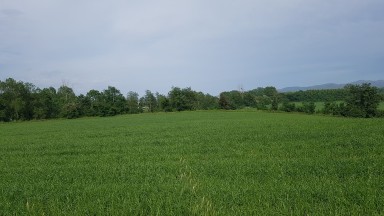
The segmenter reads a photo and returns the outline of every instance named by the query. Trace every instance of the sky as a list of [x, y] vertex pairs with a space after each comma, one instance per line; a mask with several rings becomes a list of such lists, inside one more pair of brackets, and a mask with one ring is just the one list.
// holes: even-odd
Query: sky
[[194, 90], [218, 96], [219, 92], [239, 89], [250, 90], [258, 87], [273, 86], [280, 88], [294, 86], [307, 86], [328, 83], [345, 83], [360, 80], [377, 80], [384, 79], [384, 0], [195, 0], [58, 0], [0, 0], [0, 81], [9, 77], [26, 82], [32, 83], [41, 88], [66, 85], [74, 89], [77, 94], [86, 94], [90, 89], [102, 90], [112, 85], [125, 94], [133, 90], [142, 95], [146, 89], [166, 95], [172, 86], [190, 87]]

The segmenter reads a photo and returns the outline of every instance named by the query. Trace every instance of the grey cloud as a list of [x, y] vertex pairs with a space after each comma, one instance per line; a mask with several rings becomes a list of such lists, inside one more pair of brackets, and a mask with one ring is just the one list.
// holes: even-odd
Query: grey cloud
[[[167, 0], [163, 1], [79, 1], [75, 2], [40, 0], [32, 2], [17, 0], [3, 0], [0, 10], [0, 70], [13, 71], [6, 73], [23, 78], [30, 79], [40, 76], [36, 81], [37, 85], [59, 84], [64, 78], [79, 90], [98, 88], [103, 85], [115, 85], [124, 92], [131, 90], [142, 92], [146, 89], [157, 91], [165, 91], [174, 85], [183, 85], [199, 88], [216, 94], [220, 91], [232, 89], [241, 84], [248, 88], [256, 87], [260, 85], [273, 85], [280, 87], [291, 85], [308, 85], [323, 82], [344, 82], [343, 79], [364, 79], [367, 75], [381, 79], [379, 71], [383, 71], [384, 63], [372, 59], [383, 59], [384, 17], [384, 3], [380, 0], [351, 1], [343, 0], [293, 0], [287, 1], [281, 0], [259, 1], [248, 0], [234, 1], [227, 0], [217, 1], [190, 0], [180, 1]], [[54, 76], [43, 71], [58, 71]], [[4, 79], [5, 72], [0, 74], [0, 79]], [[367, 67], [370, 71], [361, 71]]]
[[10, 17], [14, 16], [18, 16], [23, 14], [23, 12], [19, 10], [13, 9], [2, 9], [0, 10], [0, 14], [1, 14], [5, 16], [10, 16]]

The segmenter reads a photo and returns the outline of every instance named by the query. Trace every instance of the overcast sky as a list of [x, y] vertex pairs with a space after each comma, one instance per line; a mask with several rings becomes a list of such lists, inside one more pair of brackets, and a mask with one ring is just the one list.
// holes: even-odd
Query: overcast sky
[[102, 90], [115, 85], [124, 95], [129, 91], [135, 91], [142, 95], [146, 89], [166, 94], [172, 86], [191, 87], [195, 90], [216, 95], [223, 91], [237, 89], [241, 86], [246, 90], [271, 85], [280, 88], [291, 86], [304, 86], [327, 83], [344, 83], [363, 79], [368, 80], [384, 79], [384, 0], [162, 0], [33, 0], [0, 0], [0, 80], [10, 77], [19, 80], [32, 83], [41, 88], [51, 86], [56, 87], [65, 84], [73, 88], [77, 94], [84, 93], [92, 89]]

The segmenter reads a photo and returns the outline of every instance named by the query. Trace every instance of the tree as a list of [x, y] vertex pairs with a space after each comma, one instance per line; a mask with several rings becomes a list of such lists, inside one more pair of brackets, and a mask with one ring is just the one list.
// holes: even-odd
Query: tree
[[184, 99], [184, 110], [196, 110], [197, 106], [197, 93], [194, 91], [189, 87], [187, 88], [182, 89], [182, 94]]
[[271, 110], [275, 110], [274, 111], [278, 110], [279, 102], [279, 100], [277, 96], [273, 96], [271, 104]]
[[[220, 108], [225, 109], [239, 109], [244, 107], [245, 106], [243, 94], [239, 91], [235, 90], [228, 92], [222, 92], [219, 97], [219, 104]], [[248, 99], [249, 97], [247, 96], [246, 98]]]
[[60, 106], [60, 112], [59, 116], [65, 118], [75, 118], [79, 117], [78, 103], [77, 98], [72, 88], [64, 85], [58, 89], [57, 93], [59, 106]]
[[267, 97], [271, 98], [277, 95], [278, 93], [276, 88], [272, 86], [267, 86], [269, 87], [265, 87], [264, 90], [264, 95], [269, 96]]
[[219, 106], [222, 110], [223, 109], [227, 110], [234, 109], [234, 108], [230, 103], [226, 95], [224, 94], [226, 93], [221, 93], [219, 97], [219, 102], [218, 100]]
[[378, 108], [380, 101], [380, 97], [379, 93], [378, 88], [372, 86], [368, 83], [364, 83], [360, 85], [349, 85], [345, 86], [346, 92], [347, 90], [348, 95], [346, 99], [346, 111], [348, 116], [357, 117], [363, 117], [368, 118], [376, 116], [378, 112]]
[[2, 85], [3, 85], [2, 81], [0, 79], [0, 121], [8, 121], [8, 117], [6, 111], [7, 105], [5, 99], [3, 97]]
[[103, 116], [108, 115], [106, 116], [111, 116], [124, 113], [126, 110], [126, 102], [125, 98], [116, 87], [108, 86], [108, 89], [104, 90], [102, 94], [104, 99]]
[[205, 94], [202, 92], [198, 92], [194, 95], [196, 95], [196, 109], [199, 110], [208, 110], [217, 109], [218, 107], [218, 98], [213, 96], [209, 94]]
[[346, 93], [345, 89], [324, 89], [320, 90], [310, 90], [302, 91], [302, 90], [294, 92], [286, 92], [282, 94], [284, 98], [291, 102], [300, 102], [321, 101], [340, 101], [345, 99], [346, 97]]
[[59, 113], [59, 107], [56, 93], [56, 89], [52, 87], [48, 88], [44, 88], [43, 90], [38, 89], [33, 95], [33, 100], [32, 104], [33, 108], [33, 117], [36, 119], [47, 119], [54, 118], [58, 117]]
[[305, 113], [310, 114], [314, 114], [316, 110], [316, 106], [314, 102], [304, 102], [302, 103], [303, 105], [303, 109]]
[[327, 114], [338, 115], [334, 113], [336, 113], [336, 110], [338, 106], [335, 102], [331, 102], [327, 101], [325, 102], [324, 103], [324, 108], [322, 109], [322, 113], [325, 114]]
[[296, 111], [296, 106], [295, 104], [288, 101], [284, 101], [282, 105], [281, 110], [287, 112], [292, 112]]
[[149, 90], [146, 90], [145, 97], [144, 95], [143, 102], [143, 107], [144, 105], [149, 112], [154, 112], [157, 106], [157, 102], [156, 98], [153, 93]]
[[102, 116], [102, 108], [104, 103], [103, 99], [103, 95], [97, 90], [90, 90], [85, 96], [89, 102], [89, 106], [87, 112], [86, 112], [88, 116]]
[[135, 92], [131, 91], [129, 93], [128, 91], [126, 102], [127, 100], [127, 109], [128, 113], [133, 114], [139, 113], [143, 111], [142, 110], [141, 106], [139, 106], [139, 94]]
[[91, 103], [90, 98], [82, 94], [80, 94], [77, 98], [78, 104], [78, 108], [79, 116], [91, 116], [90, 110], [91, 108]]
[[20, 81], [18, 82], [11, 78], [7, 78], [4, 82], [0, 82], [0, 97], [1, 101], [0, 110], [1, 119], [4, 121], [21, 120], [29, 120], [33, 118], [33, 107], [31, 106], [32, 100], [32, 94], [35, 89], [34, 85], [28, 83], [24, 83]]
[[172, 107], [171, 107], [169, 99], [165, 96], [160, 94], [157, 94], [158, 108], [160, 110], [166, 112], [170, 112], [172, 111]]
[[178, 87], [173, 87], [171, 91], [168, 94], [169, 101], [172, 108], [173, 109], [177, 111], [191, 110], [195, 110], [197, 101], [196, 94], [190, 87], [188, 88], [181, 89]]
[[247, 107], [251, 107], [255, 108], [257, 107], [256, 96], [254, 95], [250, 92], [246, 92], [242, 95], [244, 95], [243, 100], [245, 106]]

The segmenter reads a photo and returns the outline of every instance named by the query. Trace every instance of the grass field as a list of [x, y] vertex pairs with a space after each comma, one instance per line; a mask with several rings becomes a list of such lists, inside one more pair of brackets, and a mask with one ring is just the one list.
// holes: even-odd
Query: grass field
[[248, 111], [212, 111], [129, 115], [106, 118], [85, 118], [73, 120], [59, 120], [0, 124], [0, 215], [6, 215], [216, 215], [384, 215], [384, 119], [355, 119], [295, 114]]

